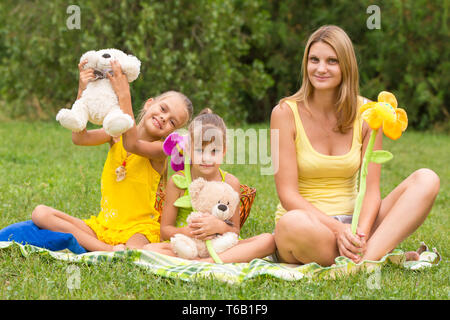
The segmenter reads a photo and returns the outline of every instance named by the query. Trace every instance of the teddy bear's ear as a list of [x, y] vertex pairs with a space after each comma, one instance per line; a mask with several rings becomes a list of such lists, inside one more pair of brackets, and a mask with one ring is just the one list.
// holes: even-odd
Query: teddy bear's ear
[[139, 76], [141, 63], [139, 59], [134, 56], [130, 55], [125, 55], [119, 59], [120, 64], [123, 72], [127, 75], [128, 81], [129, 82], [136, 80], [138, 76]]
[[84, 69], [95, 68], [95, 67], [97, 63], [98, 57], [95, 50], [91, 50], [83, 54], [80, 59], [80, 63], [85, 60], [87, 59], [89, 61], [84, 65]]
[[197, 198], [202, 189], [204, 188], [207, 182], [205, 179], [201, 178], [197, 178], [192, 182], [191, 183], [189, 187], [189, 193], [191, 197], [191, 199], [193, 199]]

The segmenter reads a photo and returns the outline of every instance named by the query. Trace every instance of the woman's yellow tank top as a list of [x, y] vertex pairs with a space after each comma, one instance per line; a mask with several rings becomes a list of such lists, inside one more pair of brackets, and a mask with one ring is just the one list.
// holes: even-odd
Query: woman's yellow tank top
[[[355, 120], [353, 128], [353, 136], [351, 149], [347, 154], [334, 156], [325, 155], [318, 152], [312, 147], [304, 129], [298, 110], [296, 101], [291, 100], [286, 100], [293, 113], [296, 130], [295, 142], [298, 173], [298, 189], [301, 196], [327, 215], [333, 216], [338, 215], [351, 215], [353, 212], [354, 205], [358, 190], [357, 189], [358, 173], [360, 168], [362, 144], [362, 121], [358, 114]], [[275, 215], [276, 222], [286, 211], [279, 202]], [[358, 109], [362, 104], [364, 98], [358, 96]]]
[[[135, 154], [128, 154], [123, 146], [122, 137], [119, 142], [115, 143], [111, 148], [106, 159], [101, 179], [101, 210], [96, 220], [102, 225], [107, 228], [118, 230], [125, 230], [141, 224], [155, 224], [159, 228], [158, 218], [159, 214], [155, 207], [155, 202], [157, 190], [160, 179], [160, 175], [152, 166], [149, 159]], [[118, 182], [115, 170], [122, 165], [125, 160], [126, 176], [124, 180]]]

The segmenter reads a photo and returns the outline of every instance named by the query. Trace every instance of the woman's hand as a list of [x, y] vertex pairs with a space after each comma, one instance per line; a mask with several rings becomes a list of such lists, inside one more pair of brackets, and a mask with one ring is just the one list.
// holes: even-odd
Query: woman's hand
[[189, 227], [193, 229], [192, 234], [196, 239], [203, 240], [209, 240], [213, 238], [217, 233], [220, 234], [224, 233], [224, 229], [225, 222], [212, 215], [204, 215], [206, 216], [192, 218]]
[[365, 234], [361, 233], [358, 228], [355, 236], [352, 232], [350, 224], [342, 224], [342, 226], [336, 234], [337, 244], [340, 255], [345, 256], [357, 263], [361, 262], [361, 258], [365, 252], [366, 248], [366, 238]]
[[113, 75], [106, 73], [107, 77], [110, 81], [112, 87], [118, 98], [119, 99], [124, 98], [128, 98], [131, 96], [130, 93], [130, 89], [127, 77], [122, 71], [120, 64], [118, 61], [113, 60], [112, 62], [111, 60], [111, 65], [113, 73]]
[[81, 94], [86, 88], [88, 83], [96, 78], [94, 73], [94, 69], [90, 68], [86, 69], [83, 69], [84, 65], [89, 61], [86, 59], [78, 64], [79, 74], [79, 94]]

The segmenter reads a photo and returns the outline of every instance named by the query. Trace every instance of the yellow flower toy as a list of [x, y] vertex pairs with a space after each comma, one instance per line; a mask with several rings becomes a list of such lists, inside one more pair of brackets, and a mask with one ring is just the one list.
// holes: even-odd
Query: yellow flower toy
[[366, 189], [366, 185], [367, 169], [369, 162], [374, 162], [380, 164], [384, 163], [392, 159], [393, 155], [389, 152], [384, 150], [379, 150], [373, 151], [374, 142], [379, 129], [382, 127], [383, 133], [389, 138], [393, 140], [397, 140], [407, 128], [408, 121], [406, 111], [398, 107], [396, 97], [390, 92], [383, 91], [379, 93], [377, 102], [369, 102], [360, 107], [359, 111], [362, 117], [368, 124], [372, 130], [368, 145], [362, 163], [360, 175], [360, 183], [359, 192], [355, 204], [352, 222], [352, 231], [355, 235], [361, 208]]
[[406, 111], [397, 107], [397, 101], [394, 95], [390, 92], [382, 91], [378, 96], [378, 102], [370, 102], [365, 104], [360, 108], [360, 112], [363, 118], [373, 130], [377, 130], [382, 126], [384, 134], [389, 138], [396, 141], [407, 128], [408, 121]]

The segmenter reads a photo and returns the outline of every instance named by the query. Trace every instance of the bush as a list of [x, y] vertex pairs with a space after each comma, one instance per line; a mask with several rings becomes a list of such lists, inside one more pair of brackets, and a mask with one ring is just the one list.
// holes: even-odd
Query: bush
[[343, 28], [353, 41], [358, 61], [360, 76], [360, 90], [362, 95], [375, 100], [379, 91], [388, 90], [395, 94], [401, 106], [407, 110], [411, 128], [424, 129], [435, 123], [448, 121], [450, 117], [448, 102], [450, 100], [449, 83], [450, 63], [448, 45], [448, 1], [430, 2], [425, 0], [383, 1], [376, 2], [380, 9], [381, 29], [367, 29], [366, 22], [370, 15], [366, 12], [369, 5], [368, 1], [324, 1], [320, 0], [310, 1], [273, 1], [264, 1], [265, 10], [271, 13], [272, 29], [266, 42], [257, 52], [258, 59], [263, 61], [275, 84], [269, 88], [266, 98], [249, 104], [254, 107], [250, 113], [255, 117], [248, 120], [263, 121], [268, 120], [272, 108], [281, 98], [292, 94], [298, 90], [301, 84], [300, 67], [306, 42], [310, 34], [322, 25], [334, 24]]
[[[246, 64], [239, 59], [250, 51], [250, 42], [257, 42], [263, 39], [268, 18], [257, 2], [184, 0], [153, 2], [126, 0], [85, 1], [79, 4], [81, 11], [81, 29], [69, 30], [65, 23], [69, 16], [66, 12], [68, 4], [63, 0], [49, 2], [7, 1], [0, 4], [1, 18], [4, 22], [0, 28], [3, 40], [0, 49], [3, 57], [0, 71], [4, 78], [0, 80], [2, 96], [8, 103], [6, 112], [12, 117], [29, 117], [52, 118], [61, 107], [70, 107], [76, 97], [78, 78], [77, 64], [81, 55], [88, 50], [114, 47], [137, 56], [142, 62], [141, 76], [131, 86], [134, 108], [140, 108], [145, 99], [168, 90], [179, 90], [191, 98], [197, 111], [205, 107], [211, 107], [228, 121], [237, 123], [246, 119], [246, 110], [243, 97], [248, 96], [254, 99], [261, 99], [268, 87], [272, 84], [270, 76], [264, 71], [263, 63], [256, 60]], [[249, 20], [236, 13], [237, 9], [248, 14]], [[252, 33], [246, 32], [248, 24], [252, 29]]]
[[67, 2], [60, 0], [48, 2], [3, 0], [0, 4], [0, 38], [1, 73], [0, 84], [2, 111], [12, 118], [52, 118], [61, 107], [70, 107], [76, 96], [78, 76], [77, 65], [81, 54], [88, 50], [115, 47], [137, 56], [142, 62], [142, 75], [131, 85], [134, 105], [137, 110], [148, 97], [173, 89], [181, 91], [191, 98], [197, 111], [210, 106], [232, 124], [268, 121], [273, 107], [283, 97], [297, 91], [300, 86], [300, 68], [305, 42], [312, 31], [325, 24], [336, 24], [346, 30], [354, 44], [359, 63], [361, 94], [374, 100], [380, 90], [392, 91], [408, 113], [411, 127], [425, 129], [436, 123], [449, 120], [449, 52], [447, 48], [448, 36], [448, 1], [432, 2], [424, 0], [380, 1], [381, 29], [369, 30], [365, 24], [370, 15], [366, 12], [368, 1], [286, 0], [282, 1], [270, 0], [210, 0], [137, 1], [127, 0], [83, 1], [78, 4], [81, 10], [81, 29], [69, 30], [65, 24], [69, 16], [66, 12]]

